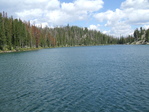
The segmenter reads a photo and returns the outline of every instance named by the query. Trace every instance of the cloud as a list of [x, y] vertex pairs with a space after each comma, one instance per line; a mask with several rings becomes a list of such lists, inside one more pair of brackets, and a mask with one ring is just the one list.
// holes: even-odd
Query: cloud
[[105, 30], [101, 32], [104, 34], [110, 34], [110, 31]]
[[143, 28], [145, 29], [149, 29], [149, 23], [148, 25], [144, 25]]
[[141, 24], [148, 23], [149, 17], [149, 1], [147, 0], [127, 0], [121, 4], [121, 9], [116, 9], [115, 11], [109, 10], [105, 12], [95, 14], [94, 17], [101, 22], [105, 20], [109, 22], [108, 23], [107, 25], [112, 22], [117, 21], [125, 21], [131, 24]]
[[99, 31], [100, 29], [99, 30], [100, 24], [96, 24], [98, 25], [91, 25], [87, 28], [90, 30], [95, 30]]
[[128, 0], [124, 1], [121, 5], [121, 8], [124, 9], [132, 8], [135, 9], [149, 9], [149, 1], [147, 0]]
[[23, 20], [29, 20], [27, 19], [31, 20], [35, 18], [37, 19], [41, 17], [42, 15], [42, 10], [40, 9], [33, 9], [29, 10], [25, 10], [21, 12], [17, 12], [15, 13], [19, 16], [18, 17], [25, 19]]
[[74, 3], [77, 9], [80, 10], [94, 12], [92, 11], [97, 11], [103, 7], [104, 2], [101, 0], [76, 0]]
[[[125, 0], [125, 1], [121, 3], [120, 7], [114, 10], [108, 10], [104, 12], [100, 12], [100, 9], [102, 9], [104, 4], [103, 0], [76, 0], [69, 2], [62, 2], [59, 0], [6, 0], [0, 0], [0, 12], [4, 11], [8, 13], [8, 15], [13, 15], [14, 18], [20, 18], [27, 21], [29, 20], [33, 23], [38, 24], [36, 25], [51, 26], [56, 26], [65, 25], [69, 23], [77, 22], [80, 23], [83, 21], [88, 21], [90, 25], [88, 25], [89, 30], [90, 29], [94, 29], [99, 30], [99, 29], [105, 33], [107, 33], [118, 36], [121, 34], [122, 35], [126, 35], [131, 33], [134, 29], [133, 25], [138, 26], [148, 26], [149, 24], [149, 0]], [[99, 27], [98, 24], [102, 24], [102, 27]], [[94, 22], [95, 18], [98, 21]]]
[[46, 8], [46, 9], [51, 10], [59, 9], [60, 7], [60, 1], [56, 0], [51, 0], [47, 3]]
[[122, 20], [123, 17], [125, 17], [125, 13], [119, 9], [116, 9], [115, 12], [111, 10], [109, 10], [105, 12], [99, 13], [94, 15], [95, 18], [101, 22], [106, 21], [108, 22], [104, 25], [106, 26], [110, 26], [115, 25], [118, 21]]
[[122, 36], [127, 36], [132, 34], [133, 32], [133, 31], [132, 27], [128, 24], [127, 24], [124, 22], [118, 22], [115, 24], [116, 25], [112, 27], [109, 33], [112, 34], [112, 35], [117, 37]]
[[76, 11], [77, 10], [74, 3], [65, 3], [65, 2], [61, 4], [62, 10], [66, 12], [67, 13], [71, 13]]
[[45, 18], [47, 18], [47, 20], [50, 24], [57, 25], [62, 25], [66, 23], [66, 22], [70, 22], [72, 20], [68, 20], [72, 18], [73, 19], [71, 16], [64, 12], [60, 10], [53, 10], [55, 11], [51, 11], [47, 13], [46, 14]]
[[66, 21], [69, 22], [75, 21], [78, 20], [83, 20], [87, 19], [90, 15], [91, 14], [95, 11], [96, 11], [100, 10], [103, 6], [103, 1], [101, 0], [76, 0], [76, 1], [69, 3], [64, 3], [66, 2], [61, 3], [61, 13], [63, 13], [65, 17], [67, 17], [67, 19], [65, 18]]
[[116, 36], [123, 35], [130, 35], [133, 30], [131, 26], [132, 25], [142, 25], [149, 24], [149, 1], [147, 0], [127, 0], [123, 2], [122, 3], [119, 9], [114, 10], [116, 11], [108, 10], [108, 11], [95, 14], [94, 13], [94, 18], [101, 22], [105, 21], [105, 27], [111, 27], [111, 30], [107, 32], [111, 32], [109, 33]]
[[123, 13], [124, 12], [119, 9], [116, 9], [115, 12], [111, 10], [109, 10], [105, 12], [99, 13], [94, 15], [95, 18], [101, 22], [103, 22], [105, 20], [109, 20], [115, 22], [113, 21], [118, 21], [126, 15]]
[[[85, 20], [95, 11], [96, 11], [100, 10], [103, 6], [103, 3], [105, 3], [101, 0], [76, 0], [72, 2], [67, 3], [65, 2], [61, 2], [58, 0], [24, 0], [26, 1], [18, 0], [11, 0], [5, 1], [7, 0], [1, 0], [0, 2], [0, 6], [1, 8], [2, 6], [4, 11], [8, 12], [8, 14], [14, 14], [12, 15], [16, 18], [20, 18], [23, 20], [28, 20], [32, 21], [35, 20], [35, 22], [39, 22], [43, 23], [46, 22], [50, 25], [64, 25], [69, 23], [69, 22]], [[2, 10], [0, 7], [0, 11], [2, 11]], [[38, 24], [40, 23], [35, 23]]]

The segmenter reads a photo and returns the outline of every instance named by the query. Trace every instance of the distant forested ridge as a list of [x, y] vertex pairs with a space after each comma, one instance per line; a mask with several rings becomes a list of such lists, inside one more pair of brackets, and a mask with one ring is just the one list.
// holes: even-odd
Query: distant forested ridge
[[4, 13], [0, 13], [0, 50], [2, 51], [13, 50], [17, 51], [21, 49], [38, 48], [42, 47], [43, 48], [57, 47], [64, 46], [76, 46], [85, 45], [83, 46], [92, 45], [111, 44], [123, 44], [136, 42], [141, 40], [144, 42], [149, 42], [149, 29], [147, 30], [140, 28], [140, 30], [136, 29], [133, 36], [129, 36], [126, 38], [123, 37], [119, 38], [115, 38], [112, 36], [104, 34], [99, 31], [93, 30], [88, 30], [88, 28], [82, 28], [75, 26], [69, 26], [69, 25], [62, 27], [49, 28], [47, 27], [44, 28], [35, 26], [35, 25], [30, 24], [30, 22], [23, 21], [20, 19], [13, 19], [13, 17], [9, 17], [8, 18], [7, 13], [3, 12]]
[[93, 30], [88, 30], [88, 28], [83, 28], [76, 26], [70, 26], [68, 25], [64, 27], [58, 27], [51, 29], [49, 29], [50, 34], [54, 37], [56, 38], [57, 42], [57, 46], [74, 46], [85, 45], [85, 46], [89, 45], [93, 45], [110, 44], [117, 44], [118, 41], [119, 40], [111, 36], [104, 34], [99, 31]]

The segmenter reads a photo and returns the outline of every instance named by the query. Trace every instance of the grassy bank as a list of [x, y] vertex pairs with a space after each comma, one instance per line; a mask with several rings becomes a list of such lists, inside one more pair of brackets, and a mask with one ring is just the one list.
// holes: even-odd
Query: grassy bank
[[45, 49], [41, 47], [39, 48], [22, 48], [10, 50], [0, 50], [0, 53], [4, 53], [17, 52], [30, 51], [42, 49]]
[[[67, 45], [65, 46], [61, 46], [49, 47], [45, 47], [31, 48], [21, 48], [10, 50], [0, 50], [0, 53], [5, 53], [18, 52], [31, 51], [43, 49], [52, 48], [56, 48], [69, 47], [73, 47], [86, 46], [100, 46], [98, 45], [79, 45], [71, 46]], [[99, 44], [101, 45], [105, 45], [106, 44]], [[112, 44], [108, 44], [106, 45], [111, 45]]]

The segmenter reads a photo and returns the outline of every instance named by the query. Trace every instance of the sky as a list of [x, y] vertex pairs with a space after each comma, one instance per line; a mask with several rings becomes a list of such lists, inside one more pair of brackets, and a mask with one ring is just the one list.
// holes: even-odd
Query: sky
[[42, 28], [46, 26], [51, 27], [64, 26], [69, 24], [71, 26], [73, 25], [81, 27], [86, 27], [91, 30], [97, 30], [107, 34], [112, 35], [116, 37], [125, 36], [133, 34], [133, 31], [137, 28], [144, 27], [142, 28], [148, 29], [149, 27], [149, 0], [0, 0], [0, 12], [4, 12], [3, 11], [7, 12], [8, 16], [13, 16], [13, 18], [19, 18], [24, 21], [29, 21], [34, 24], [38, 25], [42, 25]]

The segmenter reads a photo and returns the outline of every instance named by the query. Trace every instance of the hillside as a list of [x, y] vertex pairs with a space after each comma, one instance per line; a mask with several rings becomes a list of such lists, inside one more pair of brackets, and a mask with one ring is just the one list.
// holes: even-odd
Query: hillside
[[118, 40], [119, 39], [114, 38], [111, 36], [109, 36], [98, 31], [93, 31], [89, 30], [86, 28], [82, 28], [75, 26], [69, 26], [69, 25], [65, 27], [50, 28], [46, 27], [47, 28], [38, 27], [34, 25], [31, 25], [30, 22], [26, 22], [19, 19], [13, 19], [13, 17], [9, 17], [8, 18], [7, 13], [2, 12], [4, 13], [0, 13], [0, 50], [4, 51], [11, 50], [15, 50], [17, 51], [23, 49], [38, 48], [43, 47], [41, 48], [50, 47], [69, 46], [87, 45], [91, 45], [110, 44], [117, 44]]
[[13, 19], [13, 17], [7, 17], [7, 13], [2, 12], [4, 14], [0, 13], [0, 50], [4, 51], [11, 50], [15, 50], [17, 51], [23, 49], [31, 48], [48, 47], [55, 46], [56, 44], [56, 39], [49, 34], [51, 33], [47, 32], [45, 34], [45, 31], [40, 29], [34, 25], [31, 25], [30, 22], [26, 22], [19, 19]]
[[149, 29], [146, 30], [141, 27], [140, 29], [136, 29], [134, 32], [134, 42], [131, 43], [133, 44], [149, 44]]
[[50, 34], [54, 37], [56, 38], [57, 42], [57, 46], [70, 46], [87, 45], [93, 45], [110, 44], [117, 44], [118, 41], [119, 40], [111, 36], [109, 36], [100, 32], [101, 31], [89, 30], [87, 29], [89, 28], [82, 28], [75, 26], [70, 26], [68, 25], [64, 27], [58, 27], [53, 29], [49, 29]]
[[2, 12], [4, 13], [0, 13], [0, 50], [3, 51], [18, 51], [26, 49], [44, 48], [68, 46], [85, 46], [92, 45], [121, 44], [132, 44], [130, 43], [136, 44], [140, 41], [140, 44], [146, 44], [149, 40], [149, 29], [147, 30], [140, 28], [140, 30], [136, 29], [134, 32], [134, 36], [129, 36], [125, 38], [123, 37], [119, 38], [115, 38], [112, 36], [104, 34], [99, 31], [93, 30], [88, 30], [88, 28], [83, 28], [76, 26], [71, 26], [67, 25], [67, 26], [51, 28], [47, 27], [44, 28], [33, 25], [29, 22], [23, 21], [19, 19], [13, 19], [13, 17], [9, 17], [8, 18], [7, 13]]

